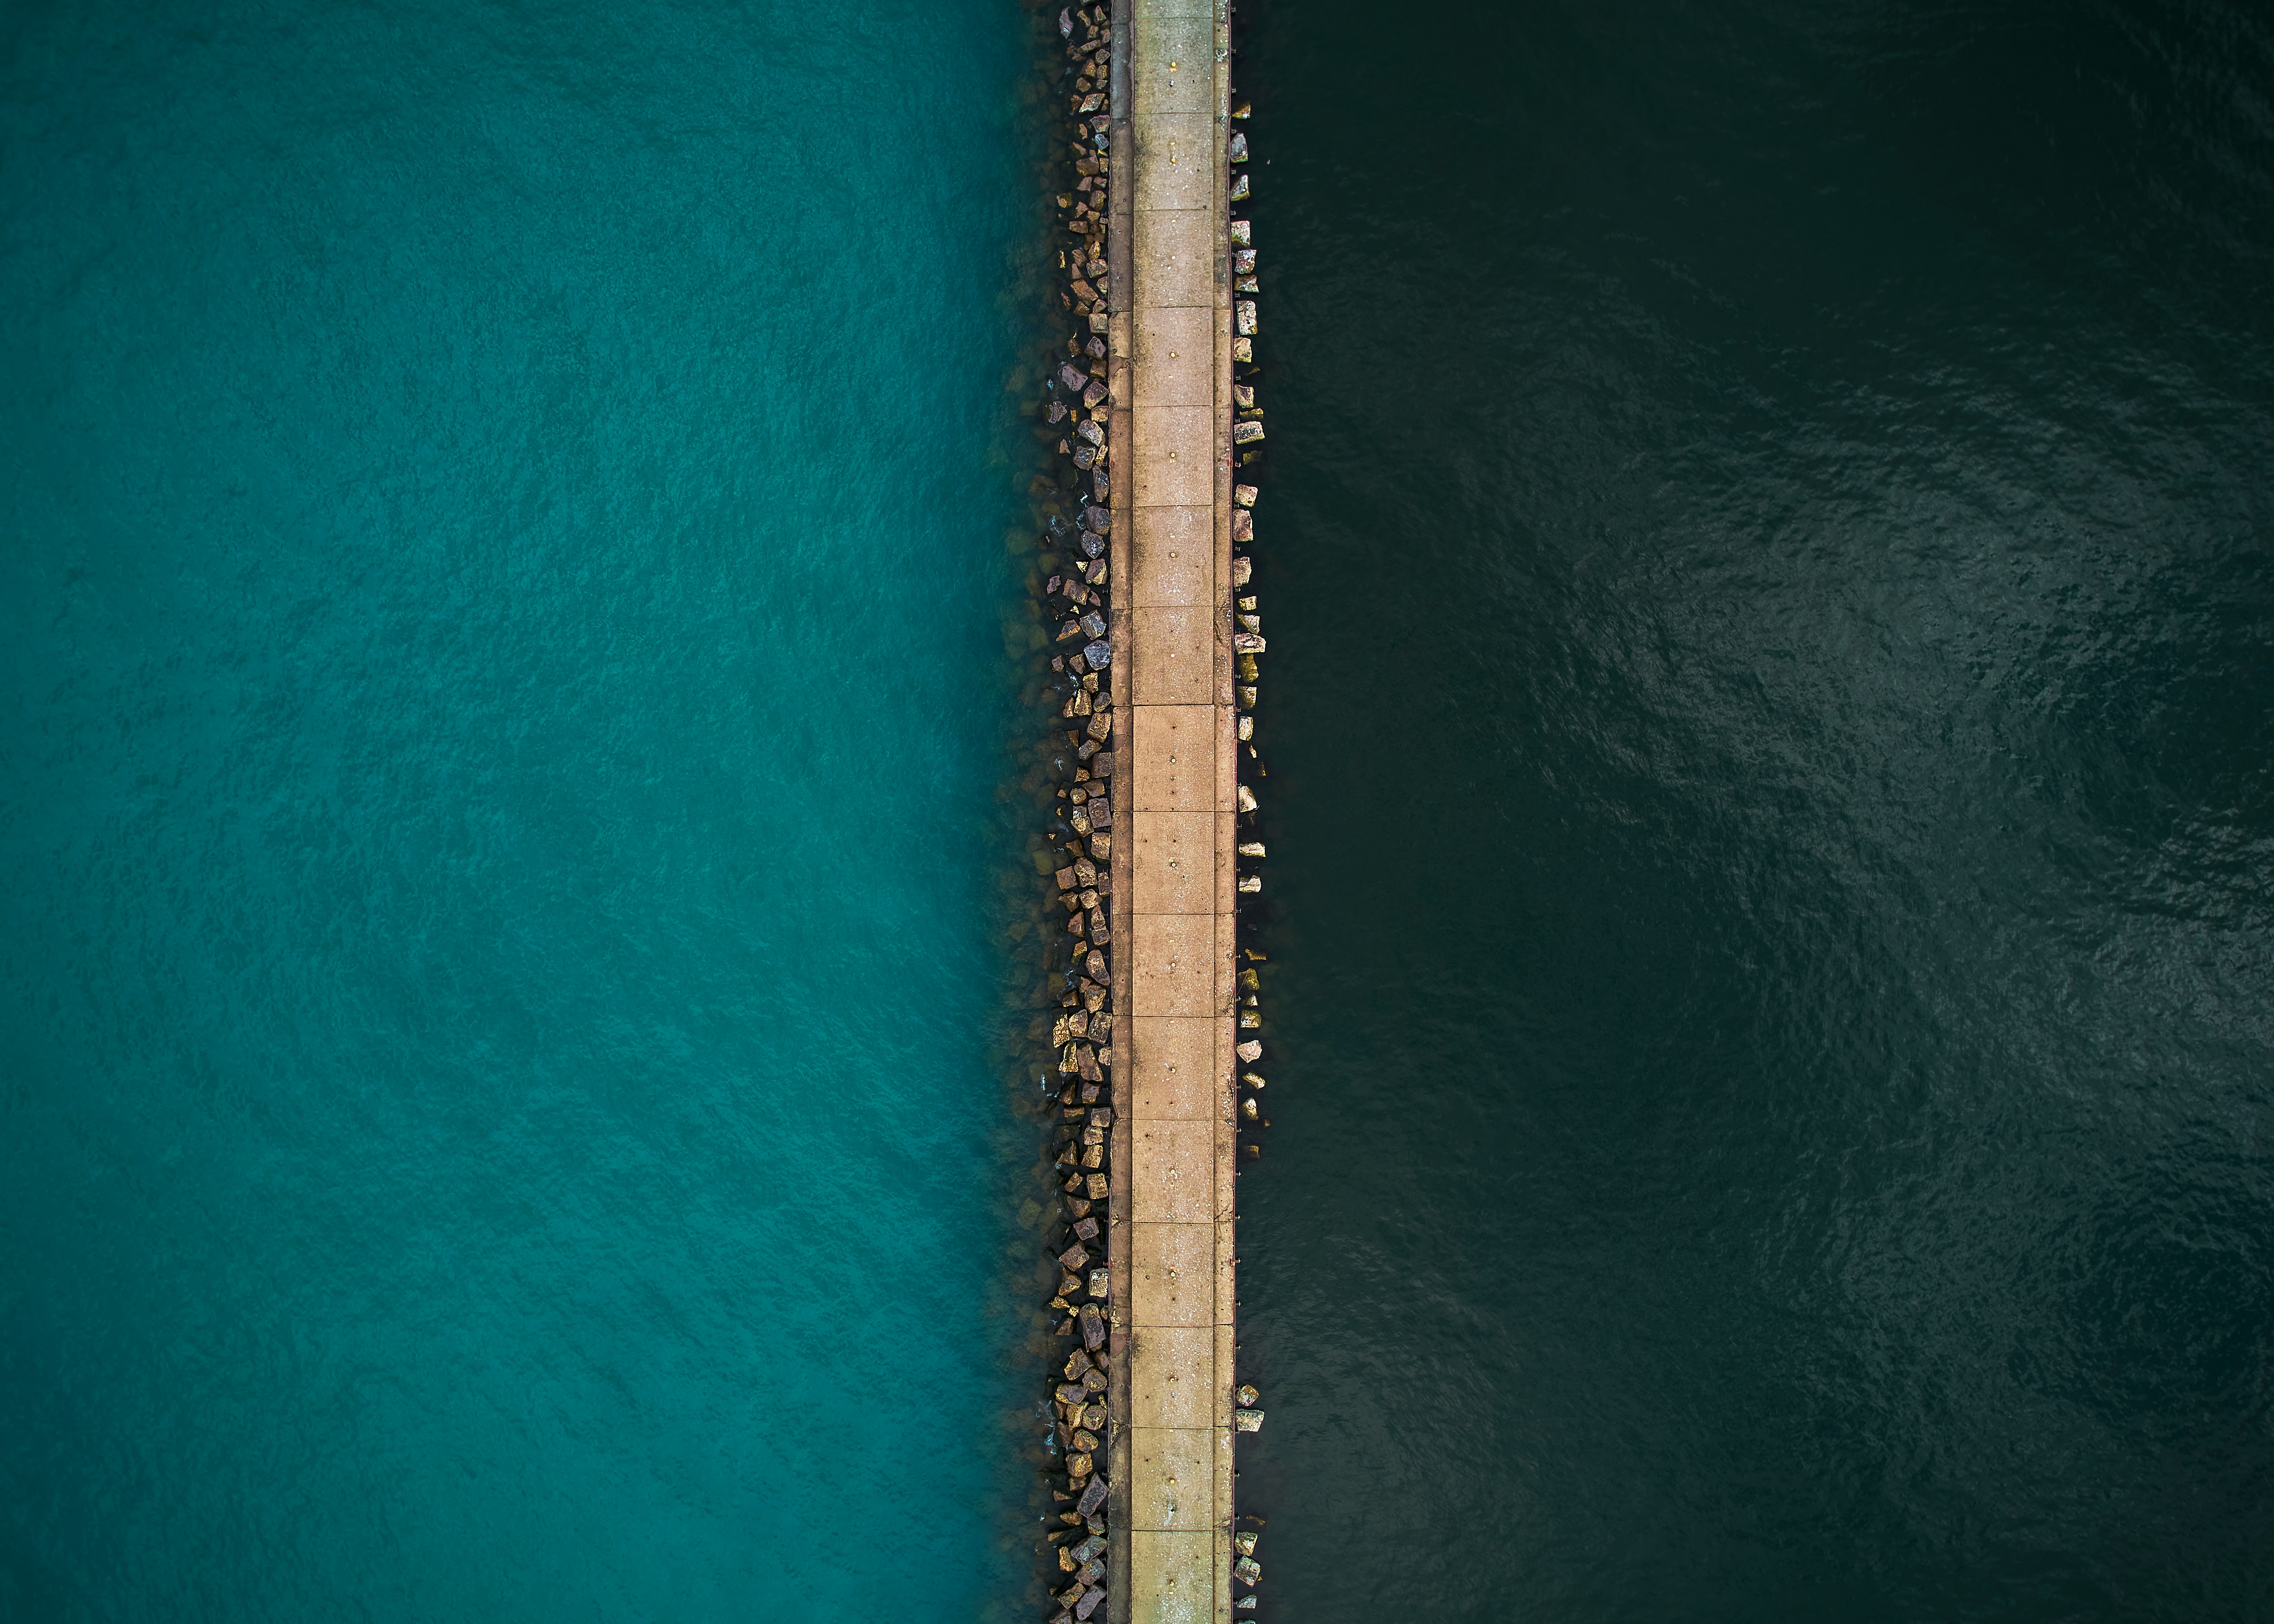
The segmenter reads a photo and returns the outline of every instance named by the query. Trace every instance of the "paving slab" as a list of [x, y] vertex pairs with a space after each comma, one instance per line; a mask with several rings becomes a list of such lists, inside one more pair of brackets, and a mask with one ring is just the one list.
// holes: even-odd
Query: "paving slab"
[[1216, 595], [1216, 511], [1212, 503], [1180, 506], [1153, 506], [1132, 509], [1130, 579], [1122, 595], [1133, 609], [1163, 606], [1212, 607]]

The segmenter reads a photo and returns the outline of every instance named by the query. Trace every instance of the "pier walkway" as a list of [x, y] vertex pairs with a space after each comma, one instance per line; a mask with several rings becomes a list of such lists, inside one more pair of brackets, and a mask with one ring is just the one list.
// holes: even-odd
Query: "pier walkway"
[[1116, 7], [1112, 92], [1110, 337], [1113, 688], [1126, 801], [1113, 853], [1114, 1006], [1126, 1013], [1115, 1076], [1118, 1110], [1110, 1203], [1113, 1365], [1111, 1624], [1231, 1624], [1233, 1348], [1235, 746], [1231, 630], [1231, 317], [1227, 237], [1228, 48], [1220, 0], [1121, 0]]

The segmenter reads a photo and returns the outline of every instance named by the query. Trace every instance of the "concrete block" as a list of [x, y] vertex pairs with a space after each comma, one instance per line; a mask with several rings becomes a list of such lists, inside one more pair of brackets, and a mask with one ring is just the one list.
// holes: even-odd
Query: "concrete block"
[[1214, 202], [1215, 165], [1220, 154], [1218, 128], [1210, 115], [1203, 114], [1161, 114], [1133, 122], [1136, 172], [1133, 201], [1138, 214], [1161, 209], [1211, 212]]
[[1132, 1219], [1138, 1223], [1212, 1225], [1218, 1216], [1216, 1135], [1223, 1124], [1206, 1120], [1137, 1121], [1130, 1130], [1132, 1144]]
[[1133, 1529], [1131, 1537], [1130, 1624], [1216, 1624], [1215, 1546], [1218, 1538], [1209, 1530], [1175, 1533]]
[[1194, 304], [1141, 308], [1134, 321], [1135, 367], [1133, 406], [1197, 406], [1214, 410], [1216, 399], [1215, 312], [1209, 306]]
[[1132, 615], [1131, 641], [1126, 656], [1131, 664], [1134, 706], [1210, 704], [1215, 697], [1218, 620], [1208, 609], [1196, 606], [1163, 605], [1139, 609]]
[[1133, 508], [1131, 511], [1130, 575], [1117, 599], [1129, 606], [1212, 606], [1215, 598], [1216, 514], [1212, 506]]
[[1150, 10], [1136, 18], [1132, 33], [1134, 109], [1140, 118], [1166, 115], [1210, 115], [1215, 106], [1215, 25], [1213, 16], [1207, 11]]
[[1132, 1016], [1196, 1017], [1217, 1013], [1214, 999], [1216, 916], [1207, 914], [1138, 914], [1130, 919]]
[[[1132, 907], [1135, 914], [1213, 914], [1216, 906], [1216, 869], [1219, 864], [1213, 828], [1216, 813], [1155, 811], [1132, 814], [1130, 823], [1133, 838]], [[1135, 714], [1143, 717], [1148, 708], [1139, 708]]]
[[1139, 212], [1133, 224], [1133, 259], [1143, 308], [1201, 308], [1214, 312], [1218, 246], [1205, 211], [1156, 211]]
[[1216, 1226], [1212, 1224], [1133, 1222], [1129, 1227], [1131, 1242], [1129, 1323], [1134, 1327], [1172, 1326], [1207, 1327], [1216, 1319]]
[[1139, 1333], [1140, 1347], [1133, 1365], [1130, 1427], [1139, 1431], [1148, 1428], [1203, 1428], [1228, 1425], [1228, 1387], [1216, 1377], [1215, 1357], [1225, 1327], [1154, 1327]]
[[1193, 1120], [1214, 1121], [1223, 1116], [1218, 1049], [1224, 1023], [1212, 1018], [1134, 1017], [1127, 1023], [1126, 1041], [1117, 1033], [1117, 1057], [1126, 1041], [1130, 1057], [1117, 1066], [1117, 1081], [1126, 1078], [1124, 1100], [1134, 1121]]
[[[1150, 704], [1133, 708], [1129, 738], [1121, 753], [1129, 808], [1138, 811], [1200, 812], [1214, 809], [1218, 773], [1217, 747], [1225, 713], [1215, 707]], [[1148, 908], [1140, 902], [1140, 912], [1186, 911], [1182, 909]]]
[[[1215, 1522], [1214, 1429], [1206, 1428], [1132, 1428], [1126, 1445], [1130, 1491], [1129, 1511], [1132, 1531], [1210, 1531]], [[1205, 1361], [1197, 1368], [1206, 1371], [1209, 1365]]]
[[1207, 407], [1139, 408], [1132, 412], [1133, 502], [1138, 507], [1213, 505], [1216, 453], [1216, 413]]

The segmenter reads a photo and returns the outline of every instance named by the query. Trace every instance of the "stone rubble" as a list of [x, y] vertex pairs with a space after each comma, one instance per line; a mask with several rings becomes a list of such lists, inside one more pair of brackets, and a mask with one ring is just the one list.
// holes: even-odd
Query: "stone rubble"
[[1051, 252], [1058, 327], [1026, 404], [1043, 463], [1028, 485], [1037, 555], [1024, 650], [1039, 726], [1023, 786], [1041, 816], [1027, 851], [1044, 891], [1014, 940], [1038, 924], [1043, 981], [1033, 991], [1022, 1079], [1050, 1124], [1039, 1169], [1052, 1187], [1021, 1213], [1043, 1242], [1035, 1267], [1047, 1304], [1035, 1319], [1052, 1352], [1036, 1418], [1046, 1427], [1035, 1455], [1043, 1530], [1036, 1546], [1051, 1624], [1103, 1624], [1111, 1599], [1109, 1505], [1120, 1439], [1111, 1399], [1111, 1230], [1115, 1014], [1111, 973], [1115, 766], [1110, 557], [1112, 446], [1107, 341], [1113, 290], [1106, 232], [1111, 204], [1111, 24], [1106, 5], [1058, 8], [1046, 68], [1060, 115], [1046, 191], [1056, 212]]

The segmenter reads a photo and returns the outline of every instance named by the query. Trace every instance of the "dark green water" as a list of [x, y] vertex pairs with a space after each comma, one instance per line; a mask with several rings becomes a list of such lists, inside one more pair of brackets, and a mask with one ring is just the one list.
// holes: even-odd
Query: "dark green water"
[[1023, 17], [985, 5], [265, 5], [94, 4], [16, 5], [0, 19], [0, 1620], [969, 1620], [1016, 1600], [1028, 1560], [1000, 1544], [1025, 1511], [1027, 1266], [990, 1041], [999, 1007], [997, 793], [1013, 710], [1000, 623], [1017, 590], [1002, 531], [1025, 513], [998, 453], [1004, 375], [1028, 346], [1002, 294], [1032, 264]]
[[1272, 647], [1264, 694], [1271, 1129], [1241, 1192], [1245, 1360], [1270, 1417], [1240, 1459], [1243, 1502], [1267, 1515], [1261, 1620], [2195, 1620], [2274, 1618], [2274, 35], [2263, 9], [2226, 4], [1555, 5], [1253, 0], [1234, 82], [1252, 95], [1270, 440], [1256, 580]]

